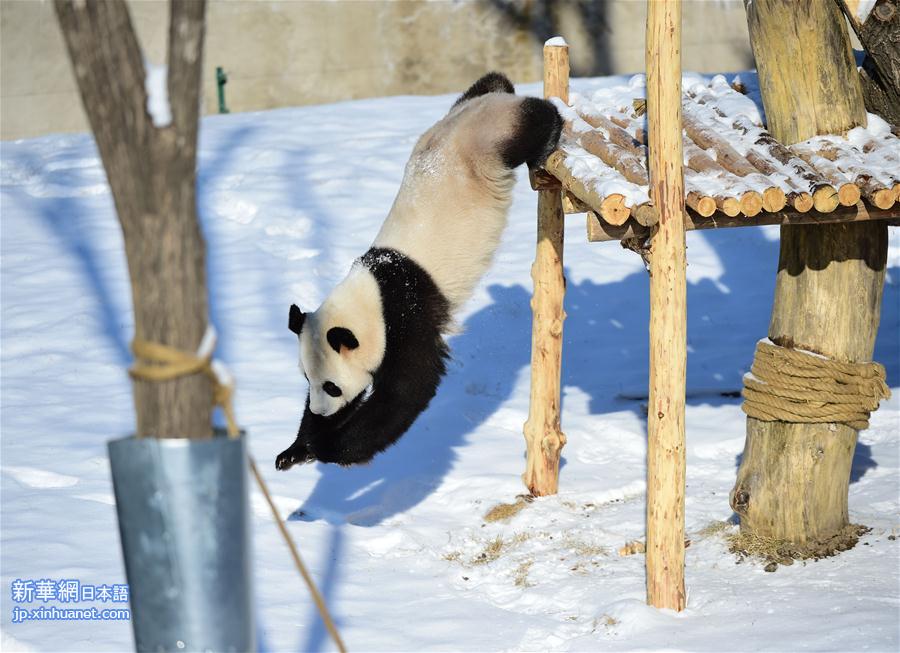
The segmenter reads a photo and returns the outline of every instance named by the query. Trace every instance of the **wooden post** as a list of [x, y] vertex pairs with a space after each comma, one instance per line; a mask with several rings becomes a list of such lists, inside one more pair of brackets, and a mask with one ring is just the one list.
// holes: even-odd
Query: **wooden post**
[[684, 576], [685, 436], [684, 425], [686, 357], [686, 273], [682, 141], [681, 72], [681, 0], [649, 0], [646, 39], [647, 98], [650, 194], [659, 214], [659, 221], [652, 237], [650, 252], [650, 371], [648, 425], [646, 556], [647, 603], [656, 607], [682, 611], [685, 606]]
[[[563, 322], [565, 318], [563, 303], [565, 284], [563, 273], [563, 245], [564, 215], [562, 203], [562, 193], [558, 190], [543, 190], [538, 192], [538, 209], [536, 257], [532, 269], [534, 292], [531, 303], [533, 312], [530, 407], [524, 430], [527, 447], [526, 469], [522, 479], [533, 496], [542, 496], [557, 493], [560, 452], [567, 439], [560, 429], [560, 381]], [[569, 69], [568, 45], [544, 45], [544, 97], [558, 97], [567, 102]]]
[[[870, 361], [879, 321], [887, 250], [887, 228], [884, 220], [855, 223], [781, 227], [781, 246], [773, 309], [768, 335], [775, 344], [813, 351], [844, 362]], [[839, 134], [866, 122], [858, 73], [852, 58], [844, 21], [836, 2], [799, 3], [794, 0], [755, 0], [747, 5], [748, 24], [770, 133], [787, 145], [824, 133]], [[743, 533], [787, 540], [799, 545], [830, 538], [848, 524], [848, 485], [857, 432], [849, 426], [838, 424], [800, 424], [761, 421], [748, 417], [745, 449], [730, 503], [741, 519]]]

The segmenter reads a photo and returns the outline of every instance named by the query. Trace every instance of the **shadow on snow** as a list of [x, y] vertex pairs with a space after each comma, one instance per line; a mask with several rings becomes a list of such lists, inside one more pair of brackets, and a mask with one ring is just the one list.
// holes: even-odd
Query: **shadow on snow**
[[[489, 286], [491, 303], [465, 320], [463, 333], [450, 339], [452, 363], [434, 401], [399, 442], [365, 466], [346, 468], [320, 464], [318, 484], [292, 519], [323, 519], [335, 524], [375, 525], [418, 504], [438, 486], [454, 463], [456, 448], [470, 444], [469, 436], [509, 399], [520, 375], [529, 364], [531, 329], [530, 292], [522, 286]], [[740, 399], [731, 395], [741, 389], [741, 378], [750, 366], [755, 343], [767, 330], [779, 244], [766, 239], [758, 228], [726, 232], [709, 232], [702, 235], [717, 253], [726, 271], [714, 281], [707, 279], [688, 285], [688, 405], [740, 405]], [[589, 279], [567, 286], [562, 381], [564, 388], [577, 388], [588, 395], [591, 415], [632, 409], [644, 420], [646, 395], [648, 360], [647, 328], [648, 312], [648, 280], [642, 271], [614, 283], [598, 284]], [[898, 383], [898, 349], [896, 337], [898, 284], [885, 285], [885, 302], [875, 358], [887, 363], [889, 383]], [[854, 482], [875, 465], [869, 447], [860, 443], [854, 465]], [[522, 440], [510, 439], [510, 455], [524, 449]], [[466, 397], [465, 408], [459, 407], [456, 397]], [[889, 271], [896, 280], [900, 270]], [[565, 396], [562, 422], [565, 431]]]

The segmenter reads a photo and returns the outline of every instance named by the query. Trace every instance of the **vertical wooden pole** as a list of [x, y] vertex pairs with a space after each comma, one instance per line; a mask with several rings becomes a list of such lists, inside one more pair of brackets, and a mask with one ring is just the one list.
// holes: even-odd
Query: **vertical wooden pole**
[[[565, 284], [563, 273], [563, 246], [564, 214], [562, 204], [562, 193], [558, 190], [538, 191], [538, 209], [536, 258], [532, 268], [534, 291], [531, 303], [533, 314], [530, 409], [524, 430], [527, 447], [526, 469], [522, 479], [533, 496], [553, 495], [557, 492], [560, 451], [567, 441], [560, 429], [560, 381], [563, 322], [565, 318], [563, 303]], [[568, 103], [568, 86], [569, 68], [568, 45], [544, 45], [544, 97], [558, 97]]]
[[686, 274], [681, 113], [681, 0], [649, 0], [646, 42], [648, 137], [651, 198], [659, 214], [658, 224], [652, 238], [650, 254], [650, 373], [648, 431], [646, 558], [647, 602], [655, 607], [682, 610], [685, 606], [684, 577], [685, 397], [686, 347]]

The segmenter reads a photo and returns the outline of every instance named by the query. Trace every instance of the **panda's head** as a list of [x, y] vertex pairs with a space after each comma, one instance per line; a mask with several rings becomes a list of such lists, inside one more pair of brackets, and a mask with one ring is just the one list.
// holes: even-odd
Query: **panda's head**
[[371, 391], [374, 375], [384, 357], [385, 339], [380, 296], [375, 278], [363, 268], [355, 266], [351, 273], [315, 312], [304, 313], [295, 305], [291, 305], [289, 313], [289, 329], [298, 335], [300, 347], [300, 367], [309, 382], [309, 408], [312, 413], [322, 416], [332, 415], [362, 394]]

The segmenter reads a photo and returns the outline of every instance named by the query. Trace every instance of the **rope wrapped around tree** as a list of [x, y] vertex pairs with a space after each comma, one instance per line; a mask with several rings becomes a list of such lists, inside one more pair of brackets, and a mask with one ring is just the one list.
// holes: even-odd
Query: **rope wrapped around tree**
[[221, 408], [226, 419], [228, 437], [237, 438], [240, 434], [234, 414], [232, 400], [234, 383], [224, 366], [212, 358], [216, 337], [215, 330], [209, 325], [196, 354], [182, 351], [173, 347], [137, 338], [132, 341], [132, 351], [137, 359], [129, 370], [129, 374], [134, 378], [149, 381], [160, 382], [198, 373], [203, 373], [209, 376], [213, 385], [213, 403]]
[[751, 372], [744, 376], [743, 402], [742, 409], [748, 416], [764, 421], [780, 421], [796, 423], [842, 423], [858, 430], [869, 428], [869, 414], [877, 408], [881, 400], [890, 397], [884, 366], [875, 362], [852, 363], [836, 361], [815, 353], [803, 350], [781, 347], [765, 339], [758, 341]]

